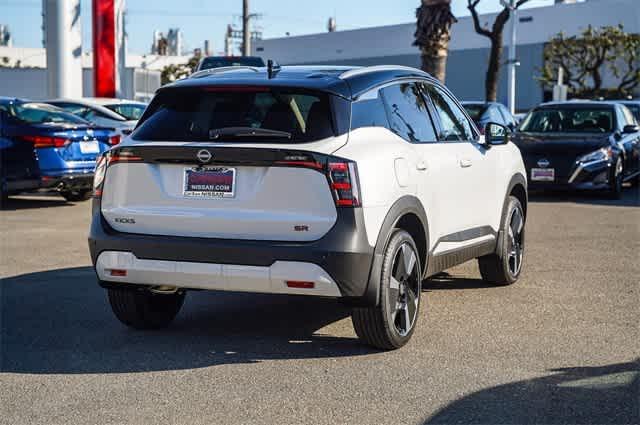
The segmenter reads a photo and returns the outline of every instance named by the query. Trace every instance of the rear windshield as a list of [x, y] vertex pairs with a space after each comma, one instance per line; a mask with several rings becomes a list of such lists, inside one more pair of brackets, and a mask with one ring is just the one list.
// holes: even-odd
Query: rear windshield
[[587, 108], [584, 107], [578, 108], [560, 107], [562, 108], [547, 108], [535, 110], [528, 114], [520, 126], [520, 131], [525, 132], [586, 133], [607, 133], [612, 132], [613, 126], [613, 110], [609, 108], [597, 108], [599, 107]]
[[203, 60], [199, 70], [202, 70], [215, 68], [233, 66], [246, 66], [261, 67], [265, 66], [264, 62], [261, 58], [257, 57], [208, 57]]
[[27, 103], [12, 103], [7, 105], [7, 109], [9, 114], [24, 122], [33, 124], [54, 123], [61, 123], [80, 124], [87, 125], [89, 123], [83, 119], [54, 106], [46, 104], [29, 102]]
[[[149, 107], [132, 136], [135, 140], [160, 141], [223, 141], [230, 138], [234, 141], [273, 142], [273, 137], [266, 133], [271, 130], [286, 133], [290, 136], [277, 139], [278, 143], [300, 143], [323, 139], [335, 135], [332, 123], [329, 94], [289, 89], [241, 86], [236, 88], [210, 87], [194, 89], [169, 89], [158, 94]], [[239, 132], [227, 131], [235, 128], [244, 130]], [[245, 130], [258, 130], [252, 135]], [[261, 133], [259, 129], [267, 131]]]
[[480, 121], [480, 120], [484, 113], [487, 107], [486, 105], [480, 104], [463, 104], [463, 106], [471, 118], [472, 120], [477, 121], [475, 122]]

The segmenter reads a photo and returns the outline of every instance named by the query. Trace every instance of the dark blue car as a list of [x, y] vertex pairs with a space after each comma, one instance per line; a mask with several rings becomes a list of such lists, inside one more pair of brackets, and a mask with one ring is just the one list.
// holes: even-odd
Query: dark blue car
[[1, 164], [0, 189], [2, 197], [21, 192], [46, 188], [56, 189], [67, 201], [77, 201], [86, 199], [91, 195], [93, 173], [97, 156], [119, 142], [119, 138], [111, 128], [97, 127], [82, 119], [51, 105], [17, 99], [0, 97], [0, 160]]

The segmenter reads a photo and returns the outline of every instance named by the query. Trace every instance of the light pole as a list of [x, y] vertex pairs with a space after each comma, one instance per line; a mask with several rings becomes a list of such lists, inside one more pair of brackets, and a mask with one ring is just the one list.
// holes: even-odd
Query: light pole
[[515, 95], [516, 89], [516, 68], [519, 64], [516, 58], [516, 42], [517, 15], [516, 0], [501, 0], [502, 6], [509, 8], [511, 12], [510, 14], [511, 24], [510, 39], [508, 51], [508, 59], [507, 64], [509, 65], [508, 82], [508, 107], [511, 113], [514, 114], [516, 106], [516, 99]]

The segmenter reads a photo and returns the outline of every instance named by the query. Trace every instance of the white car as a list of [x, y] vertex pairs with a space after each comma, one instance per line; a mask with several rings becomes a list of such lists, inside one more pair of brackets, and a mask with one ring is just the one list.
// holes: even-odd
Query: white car
[[57, 99], [45, 101], [47, 103], [61, 108], [99, 126], [104, 126], [114, 128], [123, 138], [131, 133], [143, 112], [146, 106], [144, 103], [126, 100], [103, 98], [86, 98], [84, 99]]
[[423, 279], [461, 263], [478, 258], [482, 277], [488, 284], [512, 284], [522, 272], [527, 195], [526, 174], [518, 148], [509, 141], [507, 128], [490, 122], [482, 136], [452, 93], [427, 74], [413, 68], [378, 66], [362, 68], [304, 66], [275, 68], [230, 68], [176, 82], [159, 90], [132, 135], [101, 158], [96, 170], [93, 216], [89, 239], [91, 254], [100, 285], [107, 289], [113, 312], [123, 323], [135, 328], [158, 328], [170, 324], [180, 309], [188, 289], [306, 295], [339, 298], [354, 306], [352, 321], [359, 337], [368, 344], [385, 349], [399, 348], [411, 338], [418, 317]]

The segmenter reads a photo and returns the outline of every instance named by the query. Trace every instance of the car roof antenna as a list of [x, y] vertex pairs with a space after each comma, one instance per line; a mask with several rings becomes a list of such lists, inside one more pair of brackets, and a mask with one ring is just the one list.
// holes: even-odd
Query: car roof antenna
[[276, 73], [280, 71], [281, 67], [278, 63], [272, 60], [270, 58], [267, 62], [267, 70], [268, 78], [271, 79], [275, 77]]

